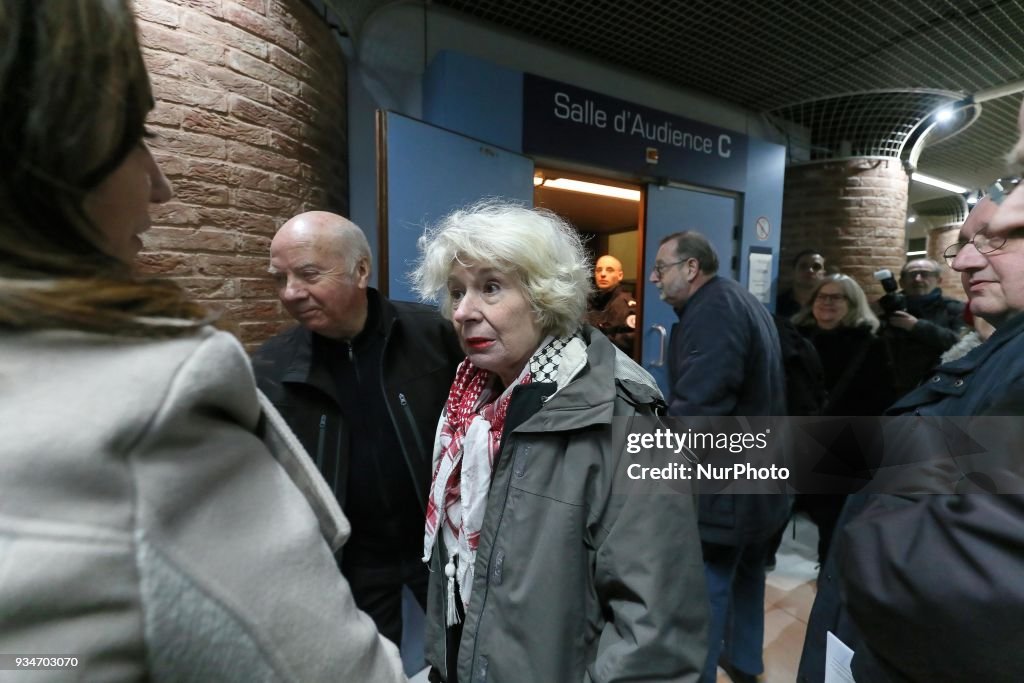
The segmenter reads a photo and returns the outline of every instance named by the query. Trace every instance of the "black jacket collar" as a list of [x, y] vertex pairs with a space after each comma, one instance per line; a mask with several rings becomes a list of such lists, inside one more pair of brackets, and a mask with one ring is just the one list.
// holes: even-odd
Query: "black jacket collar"
[[[319, 336], [300, 325], [292, 330], [293, 355], [281, 381], [311, 384], [334, 397], [333, 383], [323, 361], [315, 356], [314, 336]], [[372, 330], [380, 333], [387, 339], [396, 318], [396, 313], [392, 304], [374, 288], [367, 288], [368, 310], [367, 327], [351, 341], [357, 346], [361, 338]]]

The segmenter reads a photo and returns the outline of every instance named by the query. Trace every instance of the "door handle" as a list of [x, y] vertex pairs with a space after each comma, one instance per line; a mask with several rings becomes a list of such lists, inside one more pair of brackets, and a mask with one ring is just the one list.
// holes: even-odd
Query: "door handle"
[[666, 356], [666, 347], [667, 331], [665, 327], [659, 324], [655, 324], [650, 327], [650, 329], [657, 332], [660, 334], [658, 360], [651, 363], [651, 367], [664, 367]]

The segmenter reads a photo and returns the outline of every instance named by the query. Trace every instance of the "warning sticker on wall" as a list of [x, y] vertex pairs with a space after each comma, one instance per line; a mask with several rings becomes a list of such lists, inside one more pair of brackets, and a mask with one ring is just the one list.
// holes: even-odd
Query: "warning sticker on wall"
[[769, 238], [771, 231], [770, 223], [767, 217], [762, 216], [758, 218], [755, 225], [756, 235], [758, 240], [764, 241]]

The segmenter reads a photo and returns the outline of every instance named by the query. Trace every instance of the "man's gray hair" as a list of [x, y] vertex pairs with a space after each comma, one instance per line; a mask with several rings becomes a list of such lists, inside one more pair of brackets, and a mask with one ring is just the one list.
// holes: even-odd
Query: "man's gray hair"
[[591, 289], [592, 266], [579, 235], [565, 220], [545, 209], [531, 209], [506, 201], [486, 200], [451, 213], [425, 232], [419, 240], [421, 258], [411, 277], [418, 293], [425, 300], [440, 300], [442, 313], [451, 318], [452, 306], [447, 286], [452, 269], [457, 265], [493, 268], [514, 278], [522, 288], [545, 334], [567, 335], [580, 325]]
[[713, 275], [717, 273], [719, 266], [718, 256], [710, 242], [703, 234], [693, 231], [683, 231], [674, 233], [663, 238], [658, 244], [662, 245], [672, 240], [676, 240], [676, 256], [679, 260], [694, 258], [699, 262], [701, 272], [707, 275]]

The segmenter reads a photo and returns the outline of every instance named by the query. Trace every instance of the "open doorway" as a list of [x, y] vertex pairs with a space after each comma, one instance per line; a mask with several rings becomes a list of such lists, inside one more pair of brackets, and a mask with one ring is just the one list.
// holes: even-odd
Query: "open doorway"
[[[593, 262], [608, 254], [622, 264], [623, 279], [616, 286], [633, 300], [631, 320], [621, 320], [618, 314], [609, 316], [608, 336], [633, 358], [639, 358], [639, 333], [628, 334], [626, 327], [636, 331], [641, 329], [642, 294], [643, 290], [642, 186], [587, 174], [537, 167], [534, 176], [534, 205], [550, 210], [564, 218], [581, 233]], [[596, 305], [606, 304], [610, 295], [619, 296], [605, 283], [594, 282], [597, 289]], [[602, 297], [602, 286], [606, 288]]]

